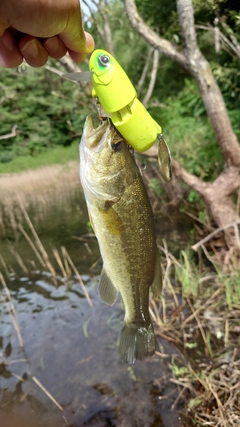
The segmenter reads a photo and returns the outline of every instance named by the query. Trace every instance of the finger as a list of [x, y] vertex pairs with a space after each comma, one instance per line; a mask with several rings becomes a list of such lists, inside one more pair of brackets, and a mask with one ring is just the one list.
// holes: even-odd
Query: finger
[[78, 63], [82, 62], [85, 60], [89, 53], [91, 53], [94, 49], [94, 42], [93, 38], [89, 33], [85, 32], [85, 36], [86, 40], [87, 51], [86, 53], [80, 52], [80, 53], [75, 51], [69, 50], [69, 54], [74, 61]]
[[10, 31], [6, 30], [0, 38], [0, 66], [2, 66], [8, 68], [13, 68], [18, 66], [22, 63], [23, 57], [21, 53], [20, 52], [18, 45]]
[[48, 59], [48, 53], [46, 49], [45, 49], [38, 39], [32, 36], [26, 35], [24, 36], [23, 36], [19, 43], [20, 52], [25, 59], [28, 64], [33, 67], [40, 67], [44, 65], [47, 61]]
[[41, 41], [49, 56], [55, 59], [59, 59], [63, 57], [66, 54], [67, 50], [66, 46], [63, 43], [61, 39], [57, 36], [49, 38], [45, 39], [42, 39]]
[[[82, 60], [82, 54], [85, 54], [84, 58], [85, 57], [94, 50], [94, 42], [93, 38], [89, 33], [85, 32], [83, 26], [82, 22], [82, 18], [80, 8], [78, 3], [77, 11], [75, 8], [73, 15], [69, 16], [67, 25], [64, 31], [60, 32], [59, 36], [65, 45], [68, 49], [70, 54], [71, 54], [72, 58], [78, 62]], [[74, 55], [74, 51], [77, 55]]]

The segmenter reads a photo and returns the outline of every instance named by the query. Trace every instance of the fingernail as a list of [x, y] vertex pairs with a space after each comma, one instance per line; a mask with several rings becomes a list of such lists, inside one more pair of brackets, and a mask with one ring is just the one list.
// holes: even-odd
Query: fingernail
[[4, 48], [10, 51], [12, 51], [14, 48], [15, 47], [14, 40], [13, 40], [11, 35], [5, 33], [0, 39], [1, 44], [5, 47]]
[[44, 47], [48, 50], [54, 51], [58, 51], [59, 49], [60, 42], [58, 37], [56, 37], [58, 36], [47, 39], [44, 43]]
[[32, 40], [27, 43], [26, 43], [22, 49], [22, 52], [28, 56], [32, 57], [36, 57], [38, 55], [39, 51], [38, 45], [36, 40]]

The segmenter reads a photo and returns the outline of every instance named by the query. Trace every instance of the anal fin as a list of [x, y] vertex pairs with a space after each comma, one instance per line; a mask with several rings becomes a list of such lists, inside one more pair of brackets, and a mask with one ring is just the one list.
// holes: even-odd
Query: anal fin
[[113, 305], [116, 301], [117, 297], [117, 290], [110, 279], [103, 267], [100, 279], [99, 288], [99, 292], [100, 296], [103, 301], [104, 302], [109, 305]]

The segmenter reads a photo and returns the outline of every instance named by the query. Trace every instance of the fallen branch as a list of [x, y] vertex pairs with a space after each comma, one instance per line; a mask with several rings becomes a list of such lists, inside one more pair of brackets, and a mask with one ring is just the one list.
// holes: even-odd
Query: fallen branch
[[16, 136], [17, 134], [16, 129], [17, 131], [17, 125], [15, 124], [12, 128], [12, 129], [11, 133], [5, 135], [1, 135], [0, 138], [0, 140], [8, 139]]
[[191, 246], [191, 248], [195, 251], [197, 251], [198, 248], [203, 245], [207, 242], [213, 238], [211, 237], [213, 237], [219, 233], [219, 232], [224, 231], [229, 228], [234, 227], [234, 228], [239, 225], [240, 225], [240, 222], [236, 222], [220, 227], [215, 230], [203, 239], [196, 243], [195, 245]]

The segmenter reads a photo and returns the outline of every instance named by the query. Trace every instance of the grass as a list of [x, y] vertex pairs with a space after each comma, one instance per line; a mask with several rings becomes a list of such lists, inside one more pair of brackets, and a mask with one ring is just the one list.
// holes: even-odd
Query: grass
[[40, 153], [36, 156], [20, 156], [7, 163], [0, 163], [0, 174], [16, 173], [29, 170], [37, 169], [45, 166], [49, 166], [53, 165], [58, 164], [64, 165], [71, 161], [78, 161], [78, 147], [79, 141], [77, 141], [68, 146], [69, 147], [58, 146], [52, 149], [49, 149]]
[[21, 217], [23, 220], [23, 212], [19, 205], [19, 198], [24, 207], [28, 212], [33, 208], [37, 212], [35, 220], [44, 220], [49, 210], [53, 208], [56, 204], [60, 207], [62, 203], [67, 206], [73, 195], [76, 191], [80, 191], [79, 167], [77, 162], [70, 162], [62, 165], [59, 164], [43, 167], [36, 170], [30, 170], [18, 173], [0, 175], [0, 234], [7, 235], [7, 230], [10, 229], [10, 233], [15, 232], [18, 223], [22, 224]]
[[[215, 269], [216, 265], [214, 260], [211, 267], [203, 273], [202, 268], [193, 264], [191, 250], [182, 252], [183, 265], [169, 253], [165, 245], [162, 249], [164, 256], [164, 262], [163, 295], [160, 306], [151, 300], [151, 313], [156, 325], [156, 334], [174, 344], [182, 354], [183, 358], [173, 358], [170, 364], [172, 375], [171, 381], [179, 387], [179, 395], [173, 406], [185, 399], [185, 408], [181, 415], [182, 427], [201, 427], [205, 426], [222, 427], [237, 427], [240, 423], [240, 317], [240, 282], [239, 265], [237, 261], [232, 263], [231, 269], [222, 274], [224, 267]], [[192, 292], [189, 286], [192, 282]]]

